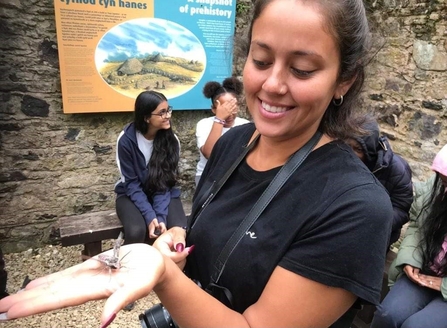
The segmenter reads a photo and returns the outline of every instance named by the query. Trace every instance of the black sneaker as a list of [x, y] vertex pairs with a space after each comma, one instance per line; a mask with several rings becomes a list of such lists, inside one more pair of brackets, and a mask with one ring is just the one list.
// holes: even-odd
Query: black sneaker
[[30, 277], [27, 275], [24, 280], [22, 284], [21, 289], [23, 289], [32, 281], [28, 278]]
[[125, 311], [129, 311], [133, 310], [135, 306], [135, 302], [132, 302], [128, 304], [122, 309]]

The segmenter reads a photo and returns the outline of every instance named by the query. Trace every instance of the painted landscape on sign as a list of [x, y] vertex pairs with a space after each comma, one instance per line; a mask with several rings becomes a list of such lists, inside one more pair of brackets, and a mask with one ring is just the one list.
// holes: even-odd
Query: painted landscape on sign
[[168, 98], [174, 98], [187, 92], [199, 82], [205, 70], [206, 64], [206, 55], [204, 47], [193, 33], [179, 24], [164, 19], [150, 18], [140, 18], [119, 24], [108, 31], [98, 43], [95, 53], [95, 63], [97, 71], [105, 82], [116, 91], [126, 96], [134, 98], [141, 92], [145, 90], [155, 90], [163, 93]]

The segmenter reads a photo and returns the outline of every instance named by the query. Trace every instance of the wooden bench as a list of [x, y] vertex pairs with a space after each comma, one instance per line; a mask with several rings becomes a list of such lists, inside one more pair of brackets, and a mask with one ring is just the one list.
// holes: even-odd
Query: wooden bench
[[[369, 328], [373, 318], [375, 310], [375, 306], [371, 305], [364, 305], [362, 309], [358, 312], [350, 328]], [[388, 283], [388, 271], [391, 264], [397, 256], [397, 253], [391, 250], [387, 254], [384, 272], [383, 275], [381, 295], [381, 301], [384, 299], [389, 290]]]
[[[102, 252], [102, 240], [116, 239], [123, 228], [123, 227], [114, 209], [105, 211], [94, 212], [77, 215], [73, 215], [59, 218], [59, 227], [61, 242], [62, 246], [70, 246], [83, 244], [84, 248], [82, 254], [90, 257], [98, 254]], [[182, 200], [182, 204], [185, 211], [186, 215], [190, 215], [192, 204], [189, 202]]]
[[82, 252], [83, 255], [94, 256], [102, 252], [102, 240], [112, 239], [116, 239], [122, 230], [122, 225], [116, 214], [115, 210], [109, 210], [107, 211], [94, 212], [77, 215], [68, 216], [59, 218], [59, 227], [62, 246], [69, 246], [83, 244], [84, 248]]

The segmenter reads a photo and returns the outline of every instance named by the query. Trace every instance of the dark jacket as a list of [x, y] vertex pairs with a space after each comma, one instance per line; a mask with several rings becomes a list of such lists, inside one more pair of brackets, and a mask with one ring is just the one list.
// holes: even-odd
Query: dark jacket
[[390, 245], [399, 239], [402, 226], [409, 221], [409, 212], [413, 199], [412, 172], [407, 162], [401, 157], [393, 152], [386, 136], [379, 136], [379, 126], [375, 123], [369, 123], [366, 129], [372, 133], [366, 136], [355, 139], [361, 146], [365, 155], [365, 163], [369, 169], [373, 172], [376, 177], [388, 191], [393, 207], [393, 220], [392, 231], [390, 239]]
[[115, 186], [115, 191], [118, 197], [122, 195], [127, 195], [141, 212], [148, 225], [155, 217], [160, 222], [167, 223], [166, 219], [168, 212], [168, 208], [171, 198], [178, 198], [180, 195], [180, 190], [176, 188], [163, 192], [155, 193], [149, 200], [144, 190], [144, 184], [148, 176], [149, 169], [146, 165], [144, 156], [138, 147], [136, 136], [136, 130], [133, 122], [124, 128], [124, 133], [118, 141], [117, 148], [117, 155], [119, 159], [121, 175], [124, 176], [124, 181], [120, 180]]
[[0, 299], [1, 299], [9, 295], [6, 290], [7, 290], [7, 272], [5, 269], [5, 264], [2, 250], [0, 247]]

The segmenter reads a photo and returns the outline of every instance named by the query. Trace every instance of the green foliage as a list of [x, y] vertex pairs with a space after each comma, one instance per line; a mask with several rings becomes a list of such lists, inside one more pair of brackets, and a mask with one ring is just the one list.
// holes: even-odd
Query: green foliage
[[236, 4], [236, 15], [244, 15], [248, 14], [249, 11], [251, 6], [250, 3], [238, 0]]

